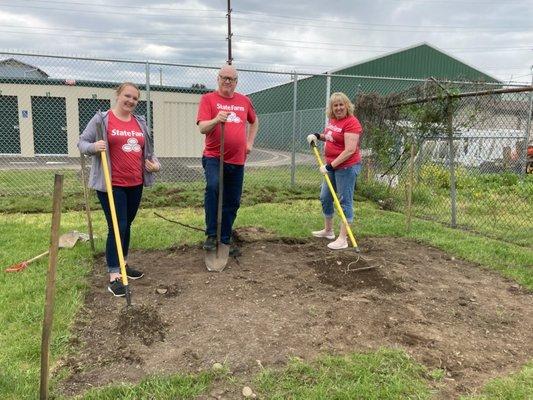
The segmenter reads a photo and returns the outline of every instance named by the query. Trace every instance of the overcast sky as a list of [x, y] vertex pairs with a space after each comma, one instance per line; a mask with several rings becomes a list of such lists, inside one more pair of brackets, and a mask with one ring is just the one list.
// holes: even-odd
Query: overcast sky
[[[529, 0], [484, 1], [480, 0], [338, 0], [334, 1], [314, 0], [232, 0], [232, 43], [234, 63], [240, 67], [277, 71], [292, 71], [323, 72], [426, 42], [495, 77], [505, 81], [531, 82], [531, 66], [533, 62], [533, 2]], [[116, 0], [105, 5], [103, 0], [0, 0], [0, 51], [18, 51], [62, 55], [161, 61], [186, 64], [219, 65], [227, 59], [227, 0], [142, 1], [132, 0]]]

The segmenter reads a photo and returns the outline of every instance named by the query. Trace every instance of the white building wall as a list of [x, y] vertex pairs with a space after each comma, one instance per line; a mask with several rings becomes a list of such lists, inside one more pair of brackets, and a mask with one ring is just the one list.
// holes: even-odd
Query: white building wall
[[[203, 135], [200, 134], [195, 122], [198, 105], [201, 95], [197, 94], [173, 92], [159, 92], [151, 89], [150, 96], [153, 106], [153, 113], [152, 118], [155, 150], [158, 157], [200, 157], [203, 149]], [[79, 126], [78, 103], [78, 98], [94, 98], [111, 100], [112, 106], [115, 100], [115, 91], [111, 88], [88, 87], [59, 85], [0, 84], [0, 94], [8, 96], [18, 96], [19, 129], [21, 142], [21, 157], [34, 157], [34, 141], [31, 104], [31, 96], [64, 97], [66, 102], [68, 157], [79, 157], [79, 152], [76, 146], [79, 134], [85, 128]], [[145, 93], [141, 91], [141, 101], [146, 99]], [[22, 115], [23, 111], [28, 113], [25, 119]]]

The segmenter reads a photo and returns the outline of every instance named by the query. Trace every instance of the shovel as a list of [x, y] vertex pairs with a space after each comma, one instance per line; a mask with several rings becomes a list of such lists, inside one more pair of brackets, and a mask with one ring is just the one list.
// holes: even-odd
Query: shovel
[[[329, 189], [334, 201], [335, 206], [340, 217], [342, 221], [346, 228], [347, 233], [350, 239], [352, 245], [355, 251], [355, 252], [359, 253], [360, 251], [353, 234], [350, 226], [346, 218], [339, 201], [332, 184], [328, 174], [324, 174], [325, 179]], [[318, 163], [321, 168], [324, 165], [322, 161], [316, 145], [315, 143], [311, 143], [311, 148], [312, 148]]]
[[219, 175], [219, 189], [218, 198], [217, 221], [217, 225], [216, 240], [217, 244], [215, 250], [206, 250], [205, 257], [205, 263], [208, 271], [221, 272], [225, 267], [227, 263], [229, 255], [229, 246], [221, 242], [221, 229], [222, 217], [223, 195], [224, 162], [224, 133], [225, 125], [223, 122], [221, 125], [220, 152]]
[[[59, 248], [72, 248], [76, 244], [79, 239], [85, 236], [79, 232], [75, 231], [71, 231], [60, 236], [59, 239]], [[39, 259], [44, 257], [49, 254], [49, 249], [47, 251], [36, 256], [28, 260], [24, 261], [14, 264], [5, 270], [5, 272], [18, 272], [23, 270], [27, 268], [29, 264]]]

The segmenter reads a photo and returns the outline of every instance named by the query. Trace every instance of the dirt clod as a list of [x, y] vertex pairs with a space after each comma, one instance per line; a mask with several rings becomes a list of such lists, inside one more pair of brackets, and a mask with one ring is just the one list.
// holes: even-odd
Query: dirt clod
[[144, 345], [148, 346], [152, 345], [155, 341], [163, 341], [165, 337], [165, 326], [157, 310], [149, 306], [141, 305], [139, 306], [132, 306], [123, 308], [119, 314], [117, 326], [117, 331], [124, 335], [138, 337]]

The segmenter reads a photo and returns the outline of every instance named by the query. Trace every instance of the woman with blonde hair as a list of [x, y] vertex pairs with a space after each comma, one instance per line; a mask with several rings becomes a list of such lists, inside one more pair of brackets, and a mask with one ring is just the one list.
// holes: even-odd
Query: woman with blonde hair
[[[144, 117], [133, 114], [139, 100], [140, 94], [139, 88], [131, 82], [124, 82], [116, 90], [116, 103], [110, 110], [104, 112], [98, 111], [80, 136], [78, 146], [81, 152], [93, 156], [89, 181], [89, 186], [95, 190], [107, 220], [108, 228], [106, 247], [106, 258], [109, 276], [108, 290], [116, 297], [125, 296], [125, 288], [122, 283], [110, 208], [101, 161], [100, 152], [106, 151], [111, 177], [111, 182], [121, 241], [125, 260], [128, 255], [131, 225], [139, 207], [144, 186], [151, 186], [155, 181], [154, 173], [160, 170], [160, 164], [153, 151], [150, 134]], [[126, 273], [129, 279], [140, 279], [144, 273], [131, 267], [126, 262]]]
[[[328, 122], [323, 134], [315, 133], [307, 136], [307, 142], [316, 144], [318, 140], [326, 141], [324, 151], [326, 160], [326, 164], [320, 168], [320, 172], [328, 174], [348, 223], [353, 223], [353, 199], [357, 177], [361, 170], [360, 136], [363, 131], [360, 123], [354, 115], [354, 105], [343, 92], [336, 92], [331, 95], [326, 112]], [[334, 209], [333, 198], [324, 179], [321, 188], [320, 197], [324, 219], [324, 229], [312, 232], [312, 236], [330, 239], [336, 239], [333, 227], [333, 219]], [[347, 248], [348, 244], [346, 227], [341, 223], [339, 235], [336, 240], [328, 244], [328, 248], [335, 250]]]

